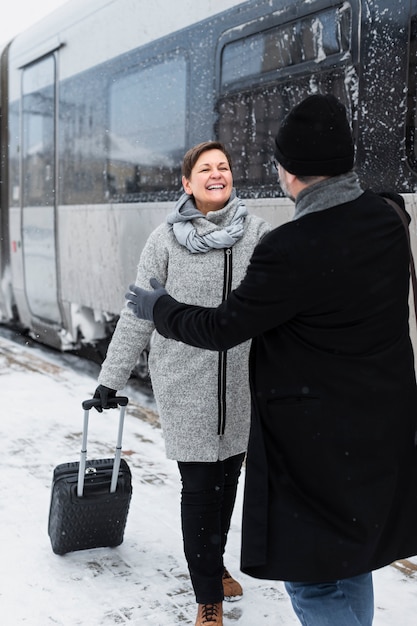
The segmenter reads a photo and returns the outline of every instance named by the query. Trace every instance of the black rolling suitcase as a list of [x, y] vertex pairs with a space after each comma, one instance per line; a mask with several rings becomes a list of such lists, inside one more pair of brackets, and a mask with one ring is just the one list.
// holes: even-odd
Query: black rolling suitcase
[[125, 410], [128, 402], [127, 397], [119, 396], [112, 400], [115, 406], [120, 405], [119, 425], [115, 455], [114, 459], [105, 459], [87, 460], [87, 440], [89, 411], [99, 401], [92, 399], [83, 402], [84, 416], [83, 437], [80, 461], [60, 464], [54, 468], [48, 526], [48, 532], [54, 553], [62, 555], [68, 552], [99, 547], [116, 546], [122, 543], [132, 493], [131, 472], [125, 460], [121, 458], [121, 448]]

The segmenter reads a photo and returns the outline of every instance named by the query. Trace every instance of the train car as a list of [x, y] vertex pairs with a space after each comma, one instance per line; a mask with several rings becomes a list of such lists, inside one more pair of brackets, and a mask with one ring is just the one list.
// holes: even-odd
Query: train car
[[[417, 0], [293, 0], [213, 1], [201, 3], [192, 0], [141, 2], [130, 0], [72, 0], [10, 42], [1, 53], [1, 162], [0, 321], [17, 323], [39, 341], [64, 351], [90, 345], [105, 350], [122, 306], [127, 285], [134, 279], [140, 252], [150, 232], [163, 220], [181, 191], [181, 159], [187, 148], [202, 140], [219, 139], [227, 145], [233, 158], [235, 187], [250, 209], [277, 225], [291, 218], [292, 204], [281, 195], [271, 161], [274, 136], [285, 113], [309, 93], [333, 93], [344, 102], [349, 113], [356, 144], [356, 169], [364, 187], [396, 190], [404, 194], [411, 214], [415, 217], [417, 173], [416, 86]], [[413, 246], [417, 236], [412, 226]]]

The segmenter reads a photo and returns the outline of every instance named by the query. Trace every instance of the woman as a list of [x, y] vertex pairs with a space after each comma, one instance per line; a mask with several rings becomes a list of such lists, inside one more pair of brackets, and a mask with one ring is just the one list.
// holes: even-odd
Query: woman
[[[182, 482], [181, 513], [184, 550], [198, 606], [196, 626], [222, 626], [222, 601], [236, 599], [242, 595], [242, 587], [229, 574], [222, 561], [237, 491], [238, 480], [248, 441], [250, 413], [250, 396], [248, 384], [248, 361], [249, 343], [238, 346], [229, 351], [219, 353], [197, 349], [165, 338], [157, 333], [152, 342], [149, 361], [150, 374], [163, 430], [167, 457], [177, 461]], [[165, 223], [156, 228], [147, 241], [139, 262], [136, 285], [148, 289], [150, 278], [154, 277], [178, 300], [197, 305], [216, 307], [242, 280], [254, 247], [271, 227], [260, 218], [248, 214], [244, 204], [236, 195], [233, 185], [231, 158], [220, 142], [204, 142], [190, 149], [184, 157], [182, 171], [183, 194]], [[147, 345], [154, 330], [152, 322], [137, 319], [127, 305], [122, 312], [102, 367], [94, 397], [101, 399], [101, 408], [107, 408], [108, 399], [125, 386], [140, 353]]]

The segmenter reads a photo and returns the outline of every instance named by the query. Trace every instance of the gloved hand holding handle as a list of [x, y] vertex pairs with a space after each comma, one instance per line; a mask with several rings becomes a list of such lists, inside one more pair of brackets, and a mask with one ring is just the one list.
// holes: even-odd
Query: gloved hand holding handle
[[103, 385], [99, 385], [96, 389], [93, 398], [100, 400], [101, 406], [95, 405], [94, 407], [98, 412], [102, 412], [104, 409], [115, 408], [118, 406], [117, 403], [113, 403], [109, 402], [112, 398], [116, 397], [117, 391]]

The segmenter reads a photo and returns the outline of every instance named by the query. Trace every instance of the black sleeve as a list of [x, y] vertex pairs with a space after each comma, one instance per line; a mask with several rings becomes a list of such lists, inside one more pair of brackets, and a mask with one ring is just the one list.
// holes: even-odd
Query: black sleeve
[[231, 304], [232, 296], [217, 308], [208, 308], [182, 304], [169, 296], [163, 296], [156, 302], [153, 313], [155, 326], [158, 332], [165, 337], [174, 339], [196, 347], [217, 351], [224, 351], [251, 338], [251, 328], [240, 325], [240, 327], [233, 323], [235, 316]]
[[251, 260], [245, 277], [241, 283], [218, 308], [208, 308], [183, 304], [168, 296], [162, 296], [155, 305], [153, 313], [156, 330], [164, 336], [201, 348], [217, 351], [226, 350], [281, 324], [293, 316], [297, 306], [295, 295], [301, 291], [295, 287], [294, 274], [289, 271], [286, 257], [278, 252], [279, 248], [275, 239], [276, 235], [269, 233], [256, 248]]

